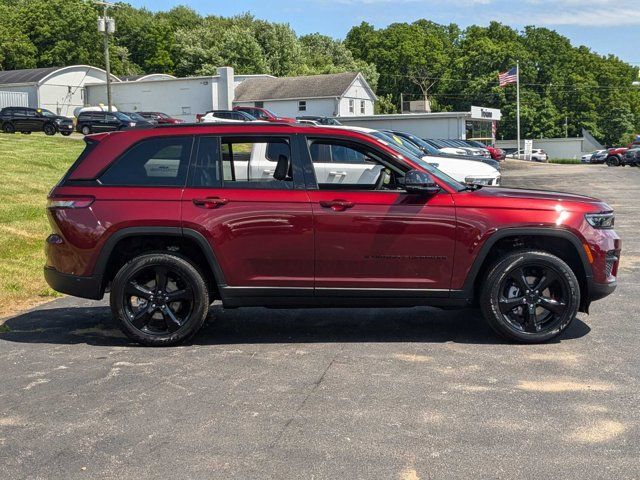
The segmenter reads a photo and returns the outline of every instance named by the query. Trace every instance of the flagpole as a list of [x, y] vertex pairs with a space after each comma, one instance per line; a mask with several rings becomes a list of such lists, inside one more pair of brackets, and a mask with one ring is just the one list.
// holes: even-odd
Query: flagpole
[[520, 99], [519, 76], [520, 71], [519, 68], [519, 61], [516, 61], [516, 68], [517, 70], [516, 75], [517, 97], [517, 147], [518, 153], [521, 149], [521, 145], [520, 124]]

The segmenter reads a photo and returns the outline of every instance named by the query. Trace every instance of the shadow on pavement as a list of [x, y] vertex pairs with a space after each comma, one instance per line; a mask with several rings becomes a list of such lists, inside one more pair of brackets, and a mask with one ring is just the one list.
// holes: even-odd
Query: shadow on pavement
[[[405, 309], [337, 309], [272, 310], [261, 308], [249, 308], [233, 310], [224, 310], [219, 307], [212, 307], [208, 321], [190, 343], [197, 345], [282, 343], [379, 342], [422, 342], [427, 343], [452, 342], [466, 344], [494, 344], [507, 343], [495, 334], [484, 321], [478, 311], [469, 309], [452, 311], [447, 311], [424, 307]], [[0, 340], [23, 343], [82, 344], [105, 346], [132, 345], [130, 341], [119, 330], [108, 307], [98, 306], [86, 308], [46, 308], [26, 312], [4, 322], [9, 331], [0, 334]], [[579, 338], [589, 334], [590, 328], [577, 317], [570, 327], [556, 342]]]

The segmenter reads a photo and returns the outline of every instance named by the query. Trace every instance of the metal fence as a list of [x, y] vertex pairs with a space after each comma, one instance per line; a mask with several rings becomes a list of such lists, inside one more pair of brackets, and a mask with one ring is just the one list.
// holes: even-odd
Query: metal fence
[[0, 91], [0, 108], [15, 106], [28, 107], [28, 103], [29, 101], [27, 92], [18, 92], [4, 91]]

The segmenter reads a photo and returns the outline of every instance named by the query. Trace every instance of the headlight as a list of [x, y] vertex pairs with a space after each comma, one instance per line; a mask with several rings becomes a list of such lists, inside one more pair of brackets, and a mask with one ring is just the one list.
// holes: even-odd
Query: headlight
[[130, 127], [134, 127], [136, 124], [136, 122], [130, 122], [129, 125]]
[[493, 179], [491, 178], [484, 178], [470, 177], [466, 177], [464, 182], [470, 184], [489, 185]]
[[586, 214], [585, 218], [590, 225], [594, 228], [599, 229], [612, 229], [614, 226], [614, 222], [615, 216], [613, 212], [606, 213], [596, 213]]

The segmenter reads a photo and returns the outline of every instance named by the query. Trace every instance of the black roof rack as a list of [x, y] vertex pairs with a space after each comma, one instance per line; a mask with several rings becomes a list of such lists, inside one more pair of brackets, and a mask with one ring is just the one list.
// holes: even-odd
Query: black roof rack
[[248, 121], [246, 122], [186, 122], [174, 124], [158, 124], [151, 127], [156, 129], [169, 128], [200, 127], [208, 127], [217, 126], [234, 127], [245, 126], [264, 127], [273, 126], [284, 127], [286, 126], [305, 127], [309, 125], [302, 125], [298, 123], [276, 122], [260, 122], [260, 123]]

